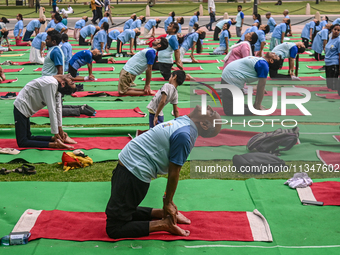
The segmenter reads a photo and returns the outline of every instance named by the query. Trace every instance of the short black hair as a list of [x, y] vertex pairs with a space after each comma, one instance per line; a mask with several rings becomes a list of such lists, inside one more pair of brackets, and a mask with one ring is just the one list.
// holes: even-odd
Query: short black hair
[[161, 39], [161, 43], [160, 41], [161, 47], [157, 49], [158, 51], [165, 50], [168, 46], [168, 40], [166, 38], [162, 37], [159, 39]]
[[298, 53], [301, 54], [305, 52], [305, 47], [301, 47], [299, 48], [298, 46]]
[[109, 29], [109, 24], [106, 22], [104, 22], [103, 24], [103, 28], [107, 33]]
[[325, 16], [325, 19], [328, 23], [329, 19], [328, 16]]
[[205, 39], [206, 35], [206, 32], [204, 31], [200, 34], [199, 35], [199, 39]]
[[177, 22], [172, 22], [168, 25], [173, 24], [173, 28], [175, 28], [175, 34], [177, 34], [179, 30], [179, 26]]
[[195, 31], [199, 29], [199, 27], [198, 23], [195, 23], [193, 26], [193, 28]]
[[132, 18], [134, 22], [137, 18], [136, 14], [135, 13]]
[[142, 25], [146, 20], [145, 15], [141, 20]]
[[267, 24], [264, 31], [266, 35], [270, 30], [269, 24], [268, 26]]
[[51, 37], [51, 41], [56, 41], [56, 45], [59, 45], [61, 41], [62, 37], [60, 33], [59, 32], [55, 30], [50, 30], [52, 31], [48, 31], [47, 34], [47, 35]]
[[59, 13], [55, 13], [54, 19], [58, 21], [59, 22], [63, 21], [62, 20], [62, 18]]
[[10, 23], [6, 17], [3, 17], [1, 18], [2, 22], [6, 24], [6, 23]]
[[61, 37], [62, 39], [62, 41], [67, 42], [68, 42], [69, 37], [68, 36], [66, 33], [63, 33]]
[[2, 37], [5, 38], [7, 38], [9, 31], [6, 31], [2, 33]]
[[182, 25], [183, 23], [184, 25], [184, 19], [185, 18], [181, 17], [179, 22], [178, 23]]
[[177, 76], [176, 81], [178, 85], [182, 85], [186, 78], [186, 73], [184, 71], [180, 70], [175, 70], [177, 71], [173, 71], [171, 75], [172, 76], [178, 75]]
[[39, 24], [45, 24], [46, 21], [44, 20], [39, 22], [41, 23]]
[[139, 36], [140, 36], [141, 33], [139, 32], [137, 32], [135, 36], [135, 38]]
[[256, 43], [258, 39], [258, 35], [254, 32], [252, 35], [250, 44], [253, 45]]
[[239, 7], [242, 8], [242, 5], [238, 5], [238, 9]]

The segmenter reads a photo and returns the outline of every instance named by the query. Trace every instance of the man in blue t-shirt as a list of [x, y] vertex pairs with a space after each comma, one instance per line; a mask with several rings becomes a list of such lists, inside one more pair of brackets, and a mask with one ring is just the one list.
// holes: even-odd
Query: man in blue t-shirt
[[[214, 137], [220, 132], [221, 126], [214, 124], [216, 120], [222, 117], [208, 105], [206, 115], [201, 115], [201, 106], [197, 106], [190, 114], [158, 125], [135, 138], [126, 145], [119, 155], [119, 161], [111, 180], [111, 195], [106, 208], [105, 212], [107, 216], [106, 232], [110, 238], [129, 238], [147, 236], [152, 232], [161, 231], [166, 231], [174, 235], [189, 236], [190, 232], [179, 227], [176, 223], [187, 224], [191, 224], [190, 220], [181, 214], [172, 200], [178, 184], [180, 170], [188, 157], [193, 147], [198, 136], [209, 138]], [[157, 174], [168, 174], [168, 179], [163, 200], [163, 209], [157, 209], [139, 206], [146, 195], [152, 178], [157, 178]]]
[[242, 28], [244, 21], [244, 13], [242, 11], [242, 6], [240, 5], [238, 5], [237, 10], [238, 8], [238, 13], [236, 17], [236, 31], [237, 37], [241, 37], [242, 33]]
[[59, 74], [64, 74], [64, 55], [61, 48], [59, 45], [61, 41], [61, 34], [55, 30], [52, 30], [47, 32], [46, 42], [46, 46], [50, 48], [49, 49], [45, 58], [42, 70], [42, 76], [51, 76]]
[[[138, 96], [154, 94], [151, 90], [150, 85], [151, 78], [152, 72], [152, 67], [155, 61], [156, 56], [156, 52], [166, 49], [168, 46], [168, 41], [163, 37], [152, 42], [152, 48], [147, 48], [139, 52], [131, 58], [128, 61], [121, 70], [119, 78], [118, 89], [119, 95]], [[135, 77], [141, 74], [146, 70], [146, 77], [144, 89], [131, 88], [134, 84]]]
[[35, 32], [36, 37], [39, 33], [39, 29], [40, 31], [41, 24], [45, 24], [46, 19], [44, 18], [39, 18], [38, 20], [34, 20], [30, 21], [26, 27], [26, 31], [24, 35], [23, 41], [33, 41], [33, 39], [30, 39], [31, 35]]
[[309, 46], [309, 40], [312, 40], [313, 34], [316, 28], [316, 26], [319, 26], [319, 22], [320, 23], [318, 19], [313, 19], [313, 21], [306, 23], [301, 33], [301, 37], [302, 41], [305, 45], [306, 48], [310, 47]]
[[[275, 47], [272, 51], [273, 52], [280, 57], [280, 68], [282, 68], [285, 57], [289, 59], [289, 68], [288, 75], [280, 74], [278, 74], [278, 70], [269, 70], [270, 78], [279, 79], [285, 79], [292, 80], [296, 81], [301, 79], [297, 77], [294, 73], [294, 61], [296, 58], [297, 54], [301, 54], [301, 53], [305, 52], [305, 47], [303, 43], [304, 42], [299, 42], [293, 43], [289, 42], [285, 42], [285, 43], [279, 45]], [[296, 73], [297, 75], [297, 70]]]
[[[93, 59], [100, 55], [100, 51], [98, 49], [95, 49], [91, 50], [84, 50], [80, 51], [73, 55], [73, 56], [69, 62], [68, 71], [68, 72], [74, 79], [76, 81], [94, 80], [95, 78], [92, 72], [92, 65]], [[88, 76], [77, 76], [78, 71], [83, 65], [87, 65], [89, 74]]]
[[268, 18], [267, 25], [269, 25], [270, 31], [271, 34], [274, 30], [276, 26], [277, 25], [275, 21], [271, 16], [271, 12], [267, 12], [266, 15], [267, 20]]
[[[223, 70], [222, 75], [222, 84], [228, 84], [233, 85], [239, 89], [245, 91], [244, 87], [246, 83], [250, 83], [258, 81], [257, 88], [256, 97], [254, 105], [254, 108], [258, 110], [263, 110], [264, 108], [261, 104], [263, 99], [267, 77], [270, 69], [275, 70], [279, 69], [280, 62], [279, 58], [276, 54], [272, 52], [268, 52], [263, 58], [257, 57], [246, 57], [232, 62]], [[234, 114], [233, 96], [230, 90], [222, 87], [222, 100], [224, 113], [228, 116], [233, 116]], [[252, 113], [249, 109], [248, 104], [244, 104], [244, 115], [252, 115]], [[239, 108], [234, 110], [240, 110]]]

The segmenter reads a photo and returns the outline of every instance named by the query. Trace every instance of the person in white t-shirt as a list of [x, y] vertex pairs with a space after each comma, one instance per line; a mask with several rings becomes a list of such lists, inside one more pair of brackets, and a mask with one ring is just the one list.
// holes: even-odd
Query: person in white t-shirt
[[215, 5], [214, 0], [208, 0], [208, 10], [209, 12], [210, 20], [209, 24], [206, 25], [206, 27], [209, 31], [213, 31], [212, 29], [212, 25], [215, 21], [216, 23], [215, 14], [216, 10], [215, 9]]
[[178, 99], [178, 95], [177, 86], [182, 85], [185, 80], [186, 76], [185, 72], [181, 70], [173, 71], [168, 83], [164, 84], [163, 86], [156, 94], [148, 105], [147, 108], [149, 112], [149, 125], [151, 129], [158, 124], [164, 122], [164, 116], [163, 111], [164, 106], [170, 102], [173, 106], [173, 110], [175, 118], [179, 118], [179, 113], [177, 107]]

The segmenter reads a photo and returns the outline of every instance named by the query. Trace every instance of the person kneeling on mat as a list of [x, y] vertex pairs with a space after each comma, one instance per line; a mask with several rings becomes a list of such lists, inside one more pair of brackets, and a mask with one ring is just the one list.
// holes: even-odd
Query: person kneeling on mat
[[[163, 36], [162, 38], [154, 40], [152, 44], [152, 48], [147, 48], [139, 52], [131, 58], [128, 61], [121, 70], [119, 78], [118, 89], [119, 95], [137, 96], [148, 95], [152, 94], [150, 84], [152, 73], [152, 67], [156, 56], [156, 52], [166, 49], [168, 46], [168, 42]], [[144, 89], [131, 88], [134, 84], [135, 77], [145, 72], [146, 70], [146, 77]]]
[[[68, 73], [72, 76], [74, 81], [79, 81], [94, 80], [95, 78], [92, 72], [92, 63], [93, 59], [96, 59], [99, 55], [101, 56], [100, 52], [97, 48], [93, 50], [84, 50], [80, 51], [73, 55], [73, 56], [69, 62], [69, 64]], [[85, 76], [77, 76], [78, 70], [78, 69], [87, 64], [88, 68], [89, 75], [84, 77]], [[113, 59], [108, 59], [110, 60], [114, 59], [112, 58]]]
[[[69, 137], [66, 132], [63, 131], [62, 126], [62, 95], [70, 95], [76, 91], [76, 87], [70, 75], [55, 75], [53, 76], [44, 76], [33, 80], [25, 85], [23, 89], [19, 93], [14, 102], [14, 114], [15, 124], [16, 140], [19, 147], [57, 148], [68, 149], [73, 149], [73, 147], [66, 144], [75, 144], [76, 142]], [[54, 136], [33, 136], [30, 131], [30, 117], [40, 110], [45, 107], [47, 106], [49, 113], [51, 132]]]
[[[228, 84], [233, 85], [241, 89], [245, 94], [244, 88], [245, 84], [253, 82], [258, 80], [256, 96], [254, 108], [258, 110], [264, 110], [264, 108], [261, 104], [262, 102], [265, 90], [266, 80], [270, 69], [274, 70], [279, 68], [280, 63], [280, 59], [276, 54], [272, 52], [268, 52], [264, 57], [246, 57], [242, 59], [236, 60], [232, 62], [223, 70], [222, 75], [222, 84]], [[234, 114], [233, 96], [230, 90], [226, 88], [222, 88], [222, 101], [224, 113], [228, 116], [233, 116]], [[244, 104], [244, 115], [252, 115], [252, 113], [249, 109], [248, 104]]]
[[[191, 151], [198, 136], [207, 138], [214, 137], [220, 132], [221, 125], [214, 123], [216, 119], [221, 119], [220, 115], [208, 105], [206, 115], [202, 115], [201, 107], [197, 105], [195, 109], [189, 114], [161, 124], [142, 134], [135, 138], [127, 144], [118, 156], [119, 161], [111, 180], [111, 195], [105, 211], [107, 217], [106, 224], [106, 232], [109, 237], [114, 239], [123, 238], [130, 238], [146, 236], [153, 232], [162, 231], [166, 231], [172, 234], [182, 236], [189, 236], [190, 232], [179, 227], [176, 223], [185, 224], [191, 224], [190, 220], [180, 213], [174, 203], [173, 199], [178, 183], [180, 171]], [[147, 194], [150, 184], [152, 178], [157, 178], [157, 174], [168, 174], [168, 178], [164, 196], [163, 197], [163, 209], [158, 209], [138, 206]]]
[[183, 84], [185, 80], [186, 76], [185, 72], [181, 70], [173, 71], [168, 83], [164, 84], [160, 90], [156, 94], [148, 105], [147, 108], [149, 112], [149, 127], [152, 128], [158, 124], [164, 122], [164, 115], [162, 111], [166, 104], [170, 102], [173, 106], [173, 110], [175, 118], [179, 118], [179, 113], [177, 108], [178, 100], [178, 94], [177, 87]]
[[297, 55], [302, 53], [305, 52], [305, 46], [303, 42], [289, 43], [291, 42], [286, 42], [284, 43], [279, 45], [275, 47], [272, 51], [273, 52], [280, 57], [280, 68], [282, 68], [284, 60], [287, 56], [289, 59], [289, 70], [288, 75], [278, 74], [278, 70], [273, 70], [271, 69], [269, 70], [270, 78], [281, 79], [286, 79], [291, 80], [289, 79], [296, 81], [301, 79], [294, 75], [294, 60], [296, 59]]

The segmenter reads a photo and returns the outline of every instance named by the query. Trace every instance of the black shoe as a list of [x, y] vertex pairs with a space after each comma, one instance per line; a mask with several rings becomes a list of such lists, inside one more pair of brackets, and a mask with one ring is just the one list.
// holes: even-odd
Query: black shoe
[[325, 66], [322, 67], [317, 70], [321, 71], [325, 71]]
[[84, 91], [84, 84], [76, 84], [76, 87], [77, 91]]

